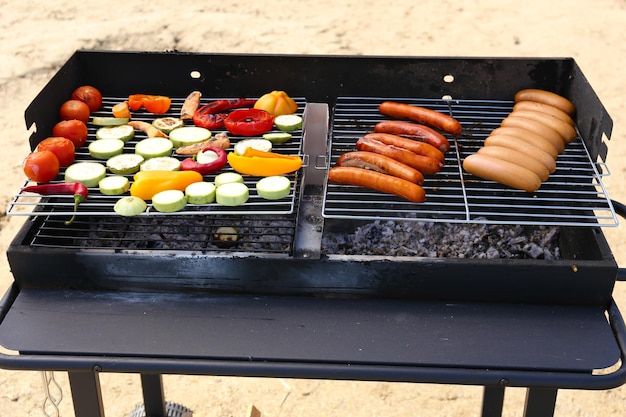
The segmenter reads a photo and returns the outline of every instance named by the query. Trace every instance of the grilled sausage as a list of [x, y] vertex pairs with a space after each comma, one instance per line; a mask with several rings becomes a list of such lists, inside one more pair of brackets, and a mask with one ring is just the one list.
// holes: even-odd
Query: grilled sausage
[[365, 137], [377, 140], [386, 144], [406, 149], [417, 154], [430, 157], [444, 163], [445, 157], [442, 151], [427, 143], [405, 138], [397, 135], [385, 133], [371, 133], [364, 136]]
[[524, 110], [538, 111], [549, 115], [553, 117], [563, 121], [573, 126], [575, 125], [574, 120], [567, 114], [558, 108], [544, 103], [537, 102], [525, 100], [516, 103], [513, 108], [513, 111]]
[[352, 167], [335, 166], [329, 170], [328, 179], [332, 182], [340, 184], [352, 185], [364, 187], [385, 193], [392, 194], [413, 202], [418, 203], [425, 201], [425, 192], [423, 188], [416, 184], [397, 177], [365, 169]]
[[539, 148], [549, 154], [555, 159], [559, 156], [557, 155], [564, 150], [564, 144], [560, 142], [557, 143], [561, 146], [558, 149], [550, 142], [542, 137], [530, 131], [515, 127], [498, 127], [491, 132], [491, 135], [497, 135], [502, 134], [508, 136], [513, 136], [526, 141]]
[[186, 98], [181, 108], [180, 120], [192, 119], [193, 115], [198, 108], [200, 103], [201, 93], [200, 91], [192, 91]]
[[462, 131], [462, 126], [458, 121], [450, 116], [434, 110], [422, 107], [401, 103], [389, 101], [385, 101], [379, 105], [379, 111], [383, 114], [395, 118], [412, 120], [444, 131], [454, 135], [460, 135]]
[[432, 158], [421, 155], [418, 155], [408, 150], [385, 144], [379, 141], [370, 138], [362, 137], [357, 142], [355, 147], [359, 150], [372, 152], [389, 157], [412, 167], [424, 174], [433, 174], [438, 172], [443, 167], [442, 163]]
[[409, 166], [389, 157], [372, 152], [360, 151], [343, 153], [336, 162], [336, 166], [355, 167], [367, 169], [398, 177], [417, 184], [423, 184], [424, 180], [423, 174], [417, 170]]
[[522, 153], [527, 157], [535, 159], [542, 163], [547, 168], [550, 173], [554, 172], [556, 168], [556, 160], [550, 155], [530, 143], [516, 137], [499, 134], [495, 135], [493, 134], [485, 139], [484, 144], [485, 147], [490, 146], [500, 146], [512, 149]]
[[538, 89], [525, 89], [517, 92], [514, 98], [515, 102], [526, 101], [534, 101], [550, 105], [558, 108], [567, 114], [571, 116], [575, 113], [575, 107], [572, 102], [564, 97], [550, 91]]
[[423, 141], [435, 147], [445, 153], [450, 149], [450, 144], [447, 138], [440, 133], [429, 127], [424, 125], [412, 122], [395, 120], [378, 122], [374, 128], [375, 132], [393, 134], [409, 138], [410, 139]]
[[551, 142], [557, 149], [560, 149], [560, 153], [564, 151], [565, 144], [564, 140], [558, 132], [546, 125], [537, 121], [523, 117], [516, 116], [512, 113], [501, 122], [501, 126], [506, 127], [518, 127], [532, 132]]
[[537, 175], [528, 169], [513, 163], [489, 156], [476, 153], [465, 158], [463, 162], [463, 168], [469, 173], [483, 179], [490, 180], [517, 189], [532, 192], [538, 190], [541, 185], [541, 180]]
[[501, 146], [484, 146], [478, 150], [478, 154], [490, 156], [495, 158], [513, 163], [524, 167], [535, 173], [540, 179], [543, 182], [547, 180], [550, 174], [548, 168], [538, 160], [530, 157], [514, 149]]
[[571, 125], [561, 120], [552, 117], [547, 114], [537, 111], [523, 110], [519, 110], [511, 113], [512, 116], [528, 118], [542, 123], [558, 132], [566, 145], [575, 140], [577, 134], [575, 128]]

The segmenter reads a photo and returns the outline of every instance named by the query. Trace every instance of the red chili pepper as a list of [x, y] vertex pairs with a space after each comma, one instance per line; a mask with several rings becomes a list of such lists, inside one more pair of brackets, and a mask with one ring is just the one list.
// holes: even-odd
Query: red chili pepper
[[[42, 195], [52, 195], [56, 194], [67, 195], [73, 195], [74, 199], [74, 212], [76, 212], [79, 204], [87, 200], [88, 196], [88, 189], [84, 184], [77, 182], [73, 183], [59, 183], [28, 186], [22, 189], [23, 192], [30, 192]], [[73, 221], [75, 217], [75, 213], [69, 220], [64, 223], [69, 226]]]
[[202, 106], [195, 111], [193, 117], [193, 121], [196, 126], [214, 130], [223, 127], [225, 118], [226, 119], [229, 114], [223, 112], [229, 110], [253, 106], [256, 102], [256, 100], [239, 98], [241, 99], [229, 99], [212, 101]]
[[221, 148], [214, 146], [206, 146], [199, 152], [211, 151], [217, 153], [217, 159], [209, 163], [199, 163], [192, 158], [188, 158], [182, 161], [180, 169], [184, 171], [195, 171], [203, 175], [211, 174], [218, 171], [223, 168], [226, 164], [227, 160], [227, 155], [225, 151]]
[[252, 108], [253, 109], [242, 109], [233, 111], [225, 120], [224, 124], [227, 130], [234, 135], [247, 136], [255, 136], [260, 135], [269, 131], [272, 129], [274, 121], [274, 116], [266, 111]]

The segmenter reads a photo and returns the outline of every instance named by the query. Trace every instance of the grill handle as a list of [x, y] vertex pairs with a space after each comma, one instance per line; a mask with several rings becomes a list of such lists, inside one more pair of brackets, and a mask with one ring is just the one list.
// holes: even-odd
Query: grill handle
[[[610, 200], [614, 208], [616, 214], [626, 219], [626, 205], [620, 202], [614, 200]], [[617, 281], [626, 281], [626, 268], [618, 268], [616, 278]]]

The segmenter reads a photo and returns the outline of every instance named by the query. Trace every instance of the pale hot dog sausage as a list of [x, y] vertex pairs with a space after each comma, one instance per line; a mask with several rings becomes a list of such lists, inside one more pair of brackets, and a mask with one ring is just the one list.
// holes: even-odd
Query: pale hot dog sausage
[[489, 156], [516, 164], [528, 169], [536, 174], [542, 182], [546, 181], [549, 177], [550, 173], [547, 167], [541, 162], [514, 149], [501, 146], [484, 146], [478, 150], [478, 154]]
[[575, 107], [572, 102], [564, 97], [550, 91], [538, 89], [525, 89], [518, 91], [515, 95], [515, 102], [526, 101], [533, 101], [551, 105], [558, 108], [567, 114], [571, 116], [575, 113]]
[[528, 110], [518, 110], [511, 113], [512, 116], [528, 118], [542, 123], [558, 132], [566, 145], [575, 140], [577, 136], [575, 128], [571, 125], [563, 121], [550, 116], [548, 114], [536, 111]]
[[517, 189], [532, 192], [538, 190], [541, 185], [541, 180], [536, 174], [529, 170], [516, 164], [489, 156], [476, 153], [465, 158], [463, 162], [463, 168], [469, 173], [483, 179], [490, 180]]
[[522, 110], [527, 110], [538, 111], [549, 115], [565, 122], [572, 126], [576, 125], [575, 124], [574, 120], [567, 114], [558, 108], [544, 103], [542, 103], [524, 100], [516, 103], [513, 108], [513, 111]]
[[542, 163], [547, 168], [550, 173], [554, 172], [556, 168], [556, 161], [548, 154], [532, 144], [514, 136], [509, 136], [502, 134], [493, 135], [493, 134], [485, 139], [484, 144], [485, 147], [492, 146], [500, 146], [512, 149], [522, 153], [528, 157], [535, 159]]

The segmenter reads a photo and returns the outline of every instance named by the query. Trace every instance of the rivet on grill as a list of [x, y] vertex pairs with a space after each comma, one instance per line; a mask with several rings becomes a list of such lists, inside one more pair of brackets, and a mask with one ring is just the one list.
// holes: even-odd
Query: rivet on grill
[[509, 384], [509, 380], [505, 378], [503, 378], [499, 380], [499, 385], [504, 386], [508, 386]]

